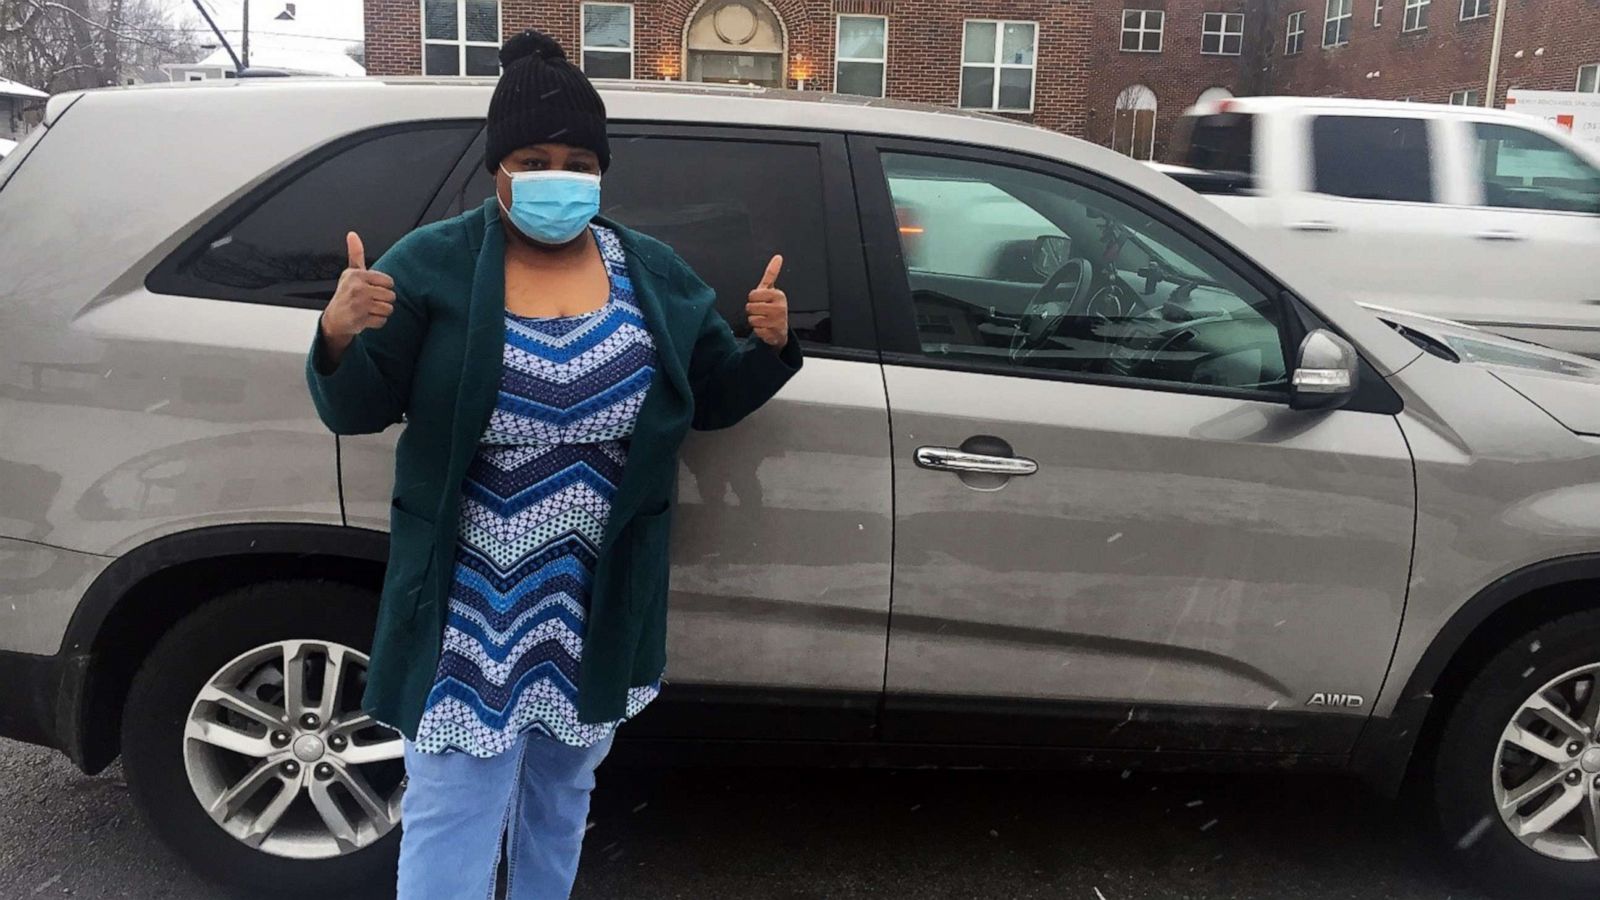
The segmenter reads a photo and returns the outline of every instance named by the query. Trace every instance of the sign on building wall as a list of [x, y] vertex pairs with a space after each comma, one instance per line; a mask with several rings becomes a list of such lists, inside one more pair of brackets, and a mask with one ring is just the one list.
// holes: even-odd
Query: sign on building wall
[[1579, 140], [1600, 148], [1600, 94], [1551, 91], [1536, 91], [1513, 89], [1508, 92], [1507, 110], [1540, 118], [1570, 133]]

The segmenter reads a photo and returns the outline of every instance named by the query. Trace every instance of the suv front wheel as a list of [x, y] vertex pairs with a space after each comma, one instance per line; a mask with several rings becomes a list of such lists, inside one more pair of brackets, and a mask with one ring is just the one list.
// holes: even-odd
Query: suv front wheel
[[1451, 714], [1437, 750], [1433, 788], [1443, 836], [1457, 858], [1506, 897], [1577, 898], [1591, 900], [1600, 895], [1600, 610], [1558, 618], [1508, 643], [1469, 684]]
[[326, 895], [393, 883], [404, 772], [400, 737], [360, 711], [376, 600], [372, 592], [330, 582], [284, 581], [252, 585], [217, 598], [180, 622], [157, 644], [132, 682], [124, 716], [123, 755], [129, 786], [155, 831], [197, 869], [217, 880], [290, 896]]

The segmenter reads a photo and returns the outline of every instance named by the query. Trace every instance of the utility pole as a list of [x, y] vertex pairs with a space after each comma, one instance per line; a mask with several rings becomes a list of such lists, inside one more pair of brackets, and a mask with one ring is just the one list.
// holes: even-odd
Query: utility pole
[[242, 63], [242, 70], [246, 70], [250, 67], [249, 45], [249, 13], [250, 5], [249, 0], [243, 0], [242, 33], [241, 49]]
[[1487, 88], [1482, 104], [1487, 108], [1494, 108], [1497, 90], [1497, 85], [1507, 4], [1507, 0], [1497, 0], [1496, 18], [1487, 79]]

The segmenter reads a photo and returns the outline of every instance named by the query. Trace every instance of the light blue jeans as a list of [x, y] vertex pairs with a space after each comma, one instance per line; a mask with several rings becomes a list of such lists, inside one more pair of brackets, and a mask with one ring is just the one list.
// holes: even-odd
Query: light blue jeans
[[502, 755], [485, 759], [458, 752], [423, 753], [406, 740], [403, 752], [408, 781], [402, 800], [402, 827], [397, 900], [492, 900], [503, 838], [507, 838], [507, 900], [567, 900], [575, 880], [596, 771], [611, 747], [611, 737], [590, 748], [573, 747], [547, 736], [528, 733]]

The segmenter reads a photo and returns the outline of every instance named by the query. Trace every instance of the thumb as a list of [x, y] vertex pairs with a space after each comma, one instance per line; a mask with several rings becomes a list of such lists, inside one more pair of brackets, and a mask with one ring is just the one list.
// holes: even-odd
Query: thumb
[[779, 255], [774, 255], [769, 262], [758, 285], [758, 289], [770, 289], [774, 286], [783, 266], [783, 257]]
[[362, 241], [356, 232], [352, 231], [347, 233], [348, 268], [362, 270], [366, 269], [364, 247]]

